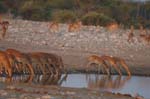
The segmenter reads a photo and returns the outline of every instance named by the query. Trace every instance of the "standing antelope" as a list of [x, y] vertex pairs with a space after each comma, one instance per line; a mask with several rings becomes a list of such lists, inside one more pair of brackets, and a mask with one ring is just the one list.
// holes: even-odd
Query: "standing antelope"
[[7, 21], [1, 21], [0, 24], [2, 28], [2, 32], [1, 39], [5, 37], [7, 29], [8, 29], [9, 22]]
[[144, 40], [148, 45], [150, 41], [150, 35], [148, 34], [147, 33], [145, 29], [144, 29], [142, 25], [140, 28], [140, 36], [139, 34], [140, 38], [140, 39]]
[[107, 25], [107, 29], [110, 31], [113, 31], [118, 29], [119, 27], [120, 26], [116, 23], [111, 23]]
[[150, 35], [140, 35], [141, 40], [142, 38], [148, 45], [150, 42]]
[[51, 32], [55, 33], [59, 31], [59, 24], [56, 22], [50, 22], [49, 24], [49, 28]]
[[148, 34], [147, 33], [143, 26], [140, 26], [140, 36], [144, 35]]
[[[107, 65], [103, 59], [103, 58], [100, 57], [96, 55], [92, 55], [88, 57], [88, 61], [89, 61], [87, 65], [87, 70], [91, 64], [94, 63], [98, 65], [98, 67], [99, 69], [101, 64], [102, 65], [107, 73], [109, 75], [110, 75], [110, 71], [108, 70], [110, 70], [108, 65]], [[99, 73], [99, 70], [98, 71]]]
[[129, 42], [131, 42], [129, 41], [134, 42], [133, 38], [134, 36], [133, 31], [134, 33], [134, 27], [135, 26], [131, 25], [130, 30], [129, 34], [128, 32], [128, 37], [127, 41]]
[[68, 32], [75, 32], [79, 31], [82, 25], [82, 22], [81, 21], [77, 21], [68, 25]]

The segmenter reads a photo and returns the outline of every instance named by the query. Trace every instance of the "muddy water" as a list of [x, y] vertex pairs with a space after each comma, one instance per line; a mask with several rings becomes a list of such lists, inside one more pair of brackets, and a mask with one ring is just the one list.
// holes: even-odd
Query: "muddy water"
[[150, 77], [133, 76], [130, 78], [126, 76], [121, 76], [123, 77], [117, 76], [113, 76], [109, 77], [105, 75], [101, 75], [89, 74], [90, 75], [82, 74], [69, 74], [66, 81], [65, 81], [60, 85], [66, 87], [84, 88], [92, 88], [97, 89], [101, 91], [108, 91], [116, 93], [130, 94], [134, 96], [138, 94], [142, 96], [147, 99], [150, 99]]

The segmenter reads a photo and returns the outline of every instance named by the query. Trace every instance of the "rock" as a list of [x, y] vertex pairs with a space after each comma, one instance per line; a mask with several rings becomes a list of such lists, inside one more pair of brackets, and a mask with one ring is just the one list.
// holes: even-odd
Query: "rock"
[[71, 95], [75, 95], [75, 92], [73, 92], [67, 91], [66, 94]]
[[0, 96], [5, 96], [9, 94], [4, 90], [0, 90]]
[[42, 99], [51, 99], [53, 98], [49, 95], [45, 95], [40, 98]]
[[15, 87], [11, 85], [10, 85], [8, 86], [7, 87], [7, 88], [12, 90], [16, 88]]

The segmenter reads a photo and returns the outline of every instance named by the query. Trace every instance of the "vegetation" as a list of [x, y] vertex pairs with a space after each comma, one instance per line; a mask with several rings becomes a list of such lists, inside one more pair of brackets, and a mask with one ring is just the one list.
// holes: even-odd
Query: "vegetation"
[[121, 0], [1, 0], [0, 3], [0, 12], [1, 14], [10, 13], [15, 17], [20, 16], [24, 19], [41, 21], [45, 21], [54, 20], [60, 22], [68, 22], [78, 20], [82, 20], [83, 24], [92, 25], [102, 25], [104, 26], [110, 22], [114, 22], [115, 21], [120, 24], [125, 25], [123, 26], [128, 27], [131, 25], [135, 25], [133, 26], [139, 27], [139, 25], [142, 25], [146, 27], [150, 27], [150, 3], [134, 3], [124, 2]]
[[102, 13], [92, 12], [90, 12], [86, 14], [82, 17], [82, 20], [83, 24], [90, 25], [98, 25], [105, 26], [109, 24], [110, 23], [116, 22], [115, 21], [115, 20], [108, 16]]

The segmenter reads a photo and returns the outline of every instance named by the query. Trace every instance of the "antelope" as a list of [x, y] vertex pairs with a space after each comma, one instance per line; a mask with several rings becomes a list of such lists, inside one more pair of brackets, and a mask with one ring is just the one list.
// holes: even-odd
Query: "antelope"
[[74, 32], [79, 31], [82, 25], [82, 22], [81, 21], [77, 21], [68, 25], [68, 32]]
[[0, 38], [4, 38], [6, 34], [7, 28], [8, 30], [9, 22], [7, 21], [2, 21], [1, 23], [0, 21], [1, 28], [2, 26], [2, 37]]
[[135, 40], [133, 40], [134, 34], [133, 35], [134, 30], [134, 26], [132, 25], [131, 24], [129, 35], [128, 33], [128, 37], [127, 41], [130, 42], [131, 40], [131, 42]]
[[140, 26], [140, 36], [145, 35], [147, 34], [146, 30], [142, 27], [144, 26]]
[[33, 53], [26, 53], [27, 57], [28, 55], [28, 59], [30, 63], [31, 64], [32, 64], [34, 72], [37, 74], [43, 73], [41, 74], [45, 75], [46, 74], [45, 69], [43, 66], [43, 62], [41, 62], [41, 61], [38, 55], [37, 55]]
[[59, 24], [56, 22], [51, 22], [50, 21], [49, 26], [50, 31], [55, 33], [59, 31]]
[[[99, 69], [101, 64], [104, 68], [107, 74], [110, 75], [109, 66], [105, 63], [104, 59], [96, 55], [92, 55], [88, 57], [88, 61], [89, 61], [87, 65], [87, 70], [91, 64], [94, 63], [98, 65], [98, 67]], [[99, 73], [99, 70], [98, 71]]]
[[142, 39], [149, 44], [150, 40], [150, 35], [148, 34], [147, 33], [145, 29], [144, 30], [143, 26], [140, 26], [140, 35], [139, 35], [141, 39]]
[[129, 69], [127, 63], [126, 65], [125, 60], [118, 57], [113, 57], [104, 55], [100, 57], [102, 58], [102, 59], [110, 63], [111, 66], [115, 68], [115, 70], [119, 73], [120, 77], [122, 75], [121, 71], [118, 66], [117, 63], [122, 65], [125, 70], [126, 70], [128, 75], [131, 76], [131, 73]]
[[[49, 74], [50, 71], [50, 73], [53, 77], [53, 69], [50, 65], [48, 61], [46, 60], [44, 55], [40, 53], [36, 52], [31, 52], [33, 53], [28, 53], [32, 60], [34, 59], [34, 61], [39, 61], [40, 62], [39, 69], [40, 70], [42, 70], [42, 72], [45, 76], [47, 69]], [[32, 62], [33, 64], [33, 61]]]
[[[12, 70], [11, 65], [8, 59], [8, 57], [5, 52], [1, 51], [0, 52], [0, 64], [1, 72], [0, 70], [1, 74], [3, 72], [5, 72], [7, 74], [7, 78], [9, 79], [7, 79], [10, 83], [12, 76]], [[4, 71], [3, 70], [4, 68]]]
[[46, 60], [49, 65], [49, 66], [53, 66], [54, 67], [50, 68], [51, 70], [53, 68], [55, 71], [57, 76], [61, 75], [60, 74], [60, 70], [61, 72], [64, 68], [63, 61], [62, 63], [62, 58], [61, 57], [51, 53], [38, 52], [34, 52], [36, 53], [40, 55], [41, 55], [41, 58], [42, 56], [44, 60]]
[[[14, 60], [16, 61], [18, 66], [19, 66], [20, 70], [21, 71], [25, 71], [23, 70], [27, 68], [29, 71], [31, 75], [30, 82], [33, 78], [34, 74], [33, 68], [28, 59], [27, 60], [27, 56], [19, 51], [14, 49], [8, 49], [5, 51], [8, 55], [12, 55], [16, 58]], [[27, 67], [26, 68], [26, 66], [27, 66]]]
[[150, 35], [140, 35], [141, 40], [142, 39], [146, 42], [147, 42], [148, 45], [150, 42]]
[[16, 58], [12, 55], [8, 54], [5, 52], [5, 54], [6, 54], [11, 65], [12, 71], [13, 73], [17, 73], [19, 70], [19, 66], [17, 65], [15, 65], [15, 61], [14, 58]]
[[116, 23], [111, 23], [107, 25], [107, 29], [110, 31], [113, 31], [118, 29], [119, 27], [120, 26]]

